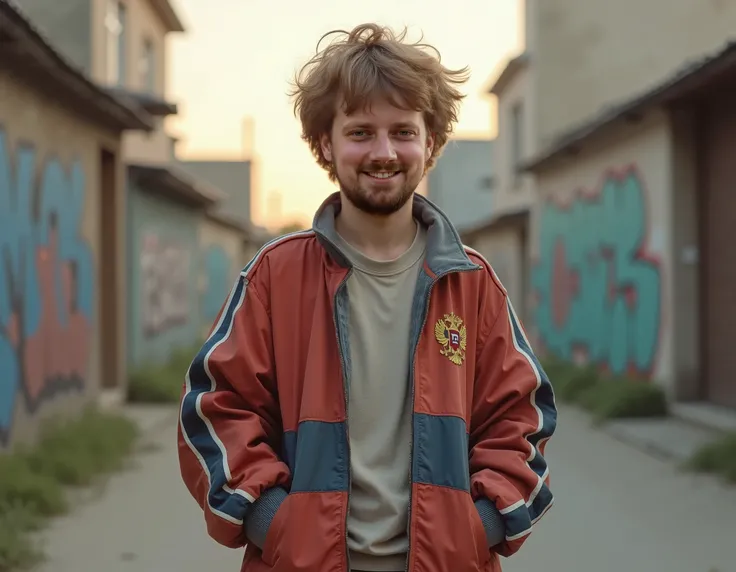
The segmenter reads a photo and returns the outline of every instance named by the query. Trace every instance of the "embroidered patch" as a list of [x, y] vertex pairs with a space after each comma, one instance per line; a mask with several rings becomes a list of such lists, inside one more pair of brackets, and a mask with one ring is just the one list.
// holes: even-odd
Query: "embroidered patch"
[[466, 328], [461, 318], [452, 313], [445, 315], [442, 319], [438, 320], [435, 326], [435, 336], [437, 341], [442, 347], [441, 354], [446, 357], [453, 363], [461, 366], [465, 358], [465, 353], [467, 341], [467, 335]]

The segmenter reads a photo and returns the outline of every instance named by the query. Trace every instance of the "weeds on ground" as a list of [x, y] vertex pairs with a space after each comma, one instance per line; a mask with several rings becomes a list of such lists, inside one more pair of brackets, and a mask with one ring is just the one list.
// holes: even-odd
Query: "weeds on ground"
[[174, 403], [179, 400], [187, 371], [191, 363], [201, 346], [181, 348], [173, 352], [169, 361], [163, 364], [148, 363], [139, 368], [131, 374], [128, 387], [128, 401], [136, 403]]
[[137, 440], [137, 429], [133, 422], [120, 415], [104, 413], [89, 407], [78, 419], [48, 422], [43, 428], [41, 438], [34, 447], [19, 449], [8, 455], [0, 456], [0, 572], [28, 569], [43, 558], [40, 548], [32, 539], [31, 533], [40, 529], [48, 518], [65, 513], [69, 508], [65, 485], [90, 485], [95, 479], [120, 469], [133, 450]]
[[[600, 424], [610, 420], [625, 418], [639, 418], [662, 417], [668, 414], [667, 401], [663, 391], [655, 384], [619, 377], [608, 376], [600, 373], [592, 366], [580, 367], [553, 357], [544, 359], [542, 364], [554, 388], [556, 396], [560, 401], [577, 405], [591, 413], [594, 424]], [[687, 470], [709, 473], [722, 476], [727, 482], [736, 483], [736, 433], [730, 433], [703, 447], [694, 454], [682, 467]]]
[[609, 420], [625, 418], [658, 417], [667, 415], [667, 403], [665, 395], [661, 388], [654, 384], [617, 376], [609, 376], [599, 372], [594, 366], [578, 366], [551, 356], [543, 361], [543, 366], [552, 384], [558, 399], [563, 402], [577, 405], [590, 413], [594, 423], [599, 424]]
[[42, 518], [31, 510], [21, 504], [2, 504], [0, 508], [0, 571], [7, 572], [29, 568], [43, 561], [43, 553], [37, 542], [32, 539], [30, 533], [40, 529], [42, 525]]
[[717, 440], [704, 446], [695, 453], [684, 466], [690, 470], [720, 475], [728, 482], [736, 484], [736, 433], [729, 433]]
[[600, 381], [582, 393], [579, 397], [578, 401], [582, 407], [592, 414], [594, 423], [599, 424], [612, 419], [631, 418], [642, 418], [665, 417], [668, 412], [666, 398], [662, 389], [651, 383], [623, 378], [609, 378]]

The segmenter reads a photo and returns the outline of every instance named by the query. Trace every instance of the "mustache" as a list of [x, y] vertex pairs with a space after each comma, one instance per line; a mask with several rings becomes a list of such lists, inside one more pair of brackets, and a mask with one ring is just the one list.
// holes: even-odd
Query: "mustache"
[[402, 166], [399, 162], [395, 161], [381, 162], [374, 161], [362, 167], [362, 171], [402, 171]]

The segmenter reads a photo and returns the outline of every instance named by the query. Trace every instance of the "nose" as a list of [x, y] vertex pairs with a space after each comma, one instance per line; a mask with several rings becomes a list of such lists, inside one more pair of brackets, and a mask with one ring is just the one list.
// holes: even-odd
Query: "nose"
[[397, 157], [393, 143], [388, 133], [377, 133], [373, 140], [373, 144], [371, 150], [371, 160], [381, 162], [395, 161]]

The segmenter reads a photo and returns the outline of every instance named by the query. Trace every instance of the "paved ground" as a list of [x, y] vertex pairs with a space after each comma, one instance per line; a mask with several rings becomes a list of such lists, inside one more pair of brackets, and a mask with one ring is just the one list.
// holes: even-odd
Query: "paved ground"
[[[552, 469], [552, 486], [558, 500], [519, 554], [505, 562], [504, 572], [686, 572], [736, 572], [736, 558], [733, 545], [736, 538], [736, 487], [728, 488], [709, 478], [678, 474], [670, 464], [649, 456], [589, 427], [583, 415], [563, 408], [558, 436], [549, 445], [548, 454]], [[47, 534], [47, 551], [52, 559], [41, 572], [191, 572], [239, 570], [241, 554], [219, 547], [207, 538], [198, 506], [189, 498], [179, 478], [174, 444], [174, 427], [169, 424], [156, 429], [160, 450], [145, 453], [131, 471], [113, 478], [100, 498], [79, 508], [73, 515], [57, 521]]]

